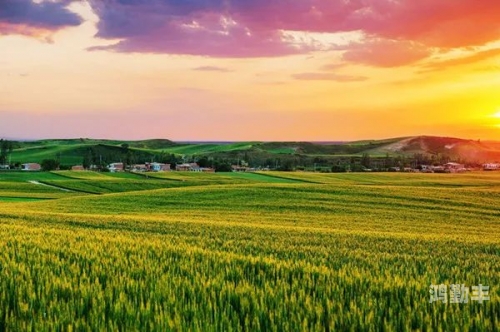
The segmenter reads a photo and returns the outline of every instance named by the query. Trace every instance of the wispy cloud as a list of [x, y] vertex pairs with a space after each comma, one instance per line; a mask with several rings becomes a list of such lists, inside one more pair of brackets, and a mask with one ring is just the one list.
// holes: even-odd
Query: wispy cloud
[[194, 71], [199, 71], [216, 72], [231, 72], [231, 70], [227, 68], [215, 66], [201, 66], [199, 67], [193, 68]]
[[374, 66], [381, 67], [398, 67], [414, 63], [427, 57], [431, 54], [431, 50], [423, 45], [416, 42], [381, 39], [377, 39], [375, 40], [369, 40], [363, 43], [351, 45], [343, 55], [343, 60], [350, 62]]
[[365, 81], [369, 78], [364, 76], [341, 75], [333, 73], [305, 72], [307, 73], [300, 73], [292, 75], [293, 78], [299, 80], [323, 80], [341, 82], [356, 82]]
[[422, 72], [427, 72], [444, 70], [453, 67], [472, 64], [486, 60], [495, 57], [500, 56], [500, 48], [495, 48], [497, 49], [492, 49], [478, 52], [467, 56], [452, 59], [444, 60], [438, 60], [432, 61], [422, 65]]

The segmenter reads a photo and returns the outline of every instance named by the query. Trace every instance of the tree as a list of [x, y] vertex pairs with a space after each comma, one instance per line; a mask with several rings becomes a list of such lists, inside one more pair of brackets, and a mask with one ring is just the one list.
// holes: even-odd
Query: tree
[[42, 170], [44, 171], [48, 171], [57, 170], [59, 167], [59, 163], [57, 160], [51, 159], [46, 159], [42, 161], [41, 166]]
[[0, 139], [0, 164], [6, 164], [8, 161], [8, 155], [12, 152], [13, 148], [13, 146], [12, 142], [2, 139]]
[[88, 148], [85, 152], [84, 157], [83, 155], [82, 165], [84, 169], [90, 169], [91, 167], [95, 162], [95, 157], [94, 152], [92, 148]]
[[214, 163], [214, 167], [216, 172], [230, 172], [232, 171], [232, 167], [230, 163], [226, 161], [224, 161], [216, 160]]
[[199, 158], [197, 162], [198, 165], [203, 168], [212, 166], [211, 165], [211, 163], [208, 157], [206, 156], [202, 156], [204, 157]]
[[361, 161], [361, 165], [368, 169], [371, 168], [371, 159], [369, 154], [364, 153], [362, 156]]
[[293, 162], [290, 160], [284, 160], [277, 169], [277, 170], [282, 171], [293, 171]]

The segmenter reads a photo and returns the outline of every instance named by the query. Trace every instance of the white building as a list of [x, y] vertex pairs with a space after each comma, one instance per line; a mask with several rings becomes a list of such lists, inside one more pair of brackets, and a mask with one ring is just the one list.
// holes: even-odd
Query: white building
[[466, 172], [467, 170], [465, 167], [465, 165], [453, 162], [450, 162], [444, 165], [446, 171], [453, 173], [455, 173]]
[[115, 172], [123, 171], [124, 169], [124, 164], [122, 163], [112, 163], [108, 165], [108, 167], [109, 171], [114, 173]]
[[170, 164], [156, 163], [151, 163], [150, 166], [150, 170], [154, 172], [170, 171], [171, 169]]
[[494, 163], [488, 163], [483, 165], [483, 170], [487, 171], [491, 171], [500, 170], [500, 164]]

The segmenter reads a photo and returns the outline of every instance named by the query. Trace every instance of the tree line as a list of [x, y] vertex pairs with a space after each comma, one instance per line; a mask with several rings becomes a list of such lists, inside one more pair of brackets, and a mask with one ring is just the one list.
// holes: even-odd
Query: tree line
[[[278, 154], [257, 150], [245, 150], [221, 152], [199, 155], [180, 155], [161, 151], [133, 148], [126, 143], [119, 145], [98, 144], [79, 148], [73, 152], [73, 156], [81, 157], [81, 165], [86, 169], [92, 169], [106, 171], [109, 164], [117, 162], [123, 163], [125, 169], [135, 164], [142, 164], [155, 162], [169, 164], [173, 170], [177, 164], [197, 162], [200, 167], [210, 167], [220, 172], [231, 171], [233, 165], [245, 166], [257, 169], [267, 169], [283, 171], [292, 171], [296, 170], [330, 172], [387, 171], [403, 170], [407, 168], [418, 168], [422, 165], [441, 165], [451, 161], [455, 161], [471, 166], [475, 166], [480, 164], [442, 154], [422, 154], [418, 153], [411, 155], [371, 155], [366, 153], [359, 155], [312, 155], [300, 153]], [[0, 165], [10, 164], [10, 155], [18, 145], [14, 142], [2, 139], [0, 143]], [[68, 165], [57, 155], [50, 159], [46, 159], [41, 162], [42, 169], [46, 170], [63, 169], [69, 169], [72, 165]], [[13, 168], [20, 168], [20, 162], [9, 165]]]

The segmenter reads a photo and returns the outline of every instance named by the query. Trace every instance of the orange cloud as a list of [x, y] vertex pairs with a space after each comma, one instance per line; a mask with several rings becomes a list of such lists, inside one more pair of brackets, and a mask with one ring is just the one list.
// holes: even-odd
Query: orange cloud
[[472, 64], [496, 57], [500, 55], [500, 48], [495, 48], [497, 49], [492, 49], [484, 51], [479, 52], [472, 55], [467, 56], [453, 59], [438, 61], [434, 61], [427, 63], [423, 66], [424, 72], [433, 71], [437, 71], [446, 69], [452, 67], [465, 65]]
[[413, 63], [427, 57], [431, 52], [428, 48], [423, 45], [414, 42], [406, 41], [376, 39], [374, 40], [368, 40], [363, 43], [351, 45], [343, 55], [343, 59], [347, 61], [352, 62], [381, 67], [397, 67]]

